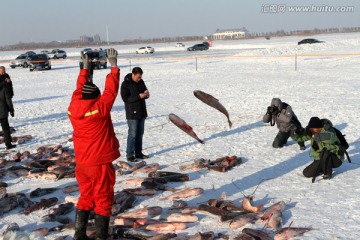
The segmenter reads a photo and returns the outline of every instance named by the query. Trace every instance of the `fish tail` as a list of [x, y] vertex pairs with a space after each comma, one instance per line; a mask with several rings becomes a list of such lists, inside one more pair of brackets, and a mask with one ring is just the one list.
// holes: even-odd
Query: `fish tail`
[[229, 118], [228, 121], [230, 129], [232, 128], [232, 123]]

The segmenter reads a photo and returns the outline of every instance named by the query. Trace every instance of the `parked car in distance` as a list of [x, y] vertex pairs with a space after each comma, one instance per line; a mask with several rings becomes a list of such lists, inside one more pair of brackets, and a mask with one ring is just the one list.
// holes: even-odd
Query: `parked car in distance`
[[37, 54], [33, 51], [28, 51], [24, 54], [31, 56], [29, 55], [34, 55]]
[[[84, 52], [91, 60], [91, 65], [92, 69], [100, 69], [102, 66], [105, 70], [107, 67], [107, 55], [105, 50], [89, 50], [85, 52]], [[82, 60], [80, 60], [79, 65], [80, 69], [83, 69], [83, 64]]]
[[208, 50], [209, 48], [208, 46], [202, 43], [200, 44], [196, 44], [193, 46], [186, 49], [189, 51], [199, 51]]
[[84, 48], [83, 51], [83, 53], [85, 53], [89, 51], [92, 51], [92, 48]]
[[209, 49], [210, 45], [209, 42], [202, 42], [202, 44], [206, 45]]
[[39, 53], [44, 54], [49, 54], [51, 52], [47, 50], [43, 50]]
[[320, 41], [316, 39], [305, 39], [301, 40], [299, 43], [298, 41], [298, 45], [305, 44], [321, 43], [323, 43], [323, 41]]
[[153, 53], [155, 52], [154, 48], [147, 46], [149, 47], [142, 47], [137, 50], [136, 51], [137, 54], [142, 54]]
[[185, 47], [185, 44], [181, 43], [176, 43], [176, 47]]
[[61, 58], [65, 59], [67, 56], [65, 51], [63, 50], [57, 49], [55, 49], [51, 51], [48, 55], [50, 58], [57, 59]]
[[14, 68], [19, 67], [27, 68], [30, 62], [29, 58], [28, 60], [29, 55], [25, 54], [22, 54], [18, 56], [15, 60], [10, 62], [9, 66], [14, 69]]
[[30, 62], [29, 67], [30, 71], [32, 71], [36, 69], [45, 69], [50, 70], [51, 68], [51, 62], [49, 56], [45, 54], [37, 54], [35, 55], [29, 56]]

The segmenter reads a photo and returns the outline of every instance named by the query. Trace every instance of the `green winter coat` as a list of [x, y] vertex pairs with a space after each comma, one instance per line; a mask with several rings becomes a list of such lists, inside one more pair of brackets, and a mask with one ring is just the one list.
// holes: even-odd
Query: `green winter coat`
[[310, 156], [314, 158], [316, 160], [320, 160], [320, 156], [324, 149], [328, 150], [336, 155], [339, 159], [343, 161], [344, 159], [344, 153], [340, 148], [340, 142], [335, 133], [331, 131], [327, 131], [323, 128], [320, 133], [315, 133], [313, 138], [310, 136], [306, 134], [298, 135], [293, 135], [292, 137], [295, 141], [300, 142], [311, 141], [311, 151]]

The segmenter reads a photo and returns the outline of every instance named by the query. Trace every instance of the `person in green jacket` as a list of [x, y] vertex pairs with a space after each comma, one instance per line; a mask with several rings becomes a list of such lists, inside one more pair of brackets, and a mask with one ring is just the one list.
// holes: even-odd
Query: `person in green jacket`
[[307, 141], [311, 140], [311, 151], [310, 156], [314, 158], [314, 162], [312, 163], [303, 170], [303, 175], [308, 178], [312, 177], [315, 179], [319, 174], [323, 173], [323, 179], [332, 179], [332, 168], [336, 168], [341, 166], [343, 162], [344, 158], [344, 152], [340, 145], [340, 141], [336, 135], [336, 133], [332, 131], [326, 130], [324, 128], [323, 122], [317, 117], [312, 117], [309, 122], [307, 127], [304, 129], [297, 129], [292, 137], [295, 141], [300, 142]]

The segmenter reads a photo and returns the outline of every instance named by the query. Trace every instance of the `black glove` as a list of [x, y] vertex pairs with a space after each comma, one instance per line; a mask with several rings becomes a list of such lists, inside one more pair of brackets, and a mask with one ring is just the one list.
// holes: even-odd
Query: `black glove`
[[314, 141], [312, 147], [315, 151], [319, 150], [319, 146], [318, 146], [317, 142]]
[[14, 117], [14, 112], [10, 112], [11, 117]]

